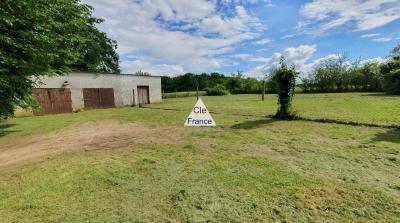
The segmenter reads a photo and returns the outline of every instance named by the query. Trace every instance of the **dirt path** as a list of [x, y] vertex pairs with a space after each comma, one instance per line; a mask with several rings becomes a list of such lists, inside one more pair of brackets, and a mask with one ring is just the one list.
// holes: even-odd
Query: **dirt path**
[[142, 143], [151, 143], [174, 144], [179, 142], [183, 136], [183, 132], [176, 128], [170, 127], [151, 126], [139, 123], [123, 123], [116, 121], [104, 121], [91, 123], [87, 123], [71, 126], [60, 130], [56, 132], [40, 136], [29, 137], [11, 141], [3, 142], [0, 145], [0, 170], [7, 167], [19, 165], [52, 157], [59, 154], [71, 152], [99, 149], [114, 149], [123, 148], [133, 144]]

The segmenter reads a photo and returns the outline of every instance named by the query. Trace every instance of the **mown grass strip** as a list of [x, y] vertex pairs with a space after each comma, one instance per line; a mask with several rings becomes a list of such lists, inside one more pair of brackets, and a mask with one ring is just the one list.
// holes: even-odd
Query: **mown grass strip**
[[[396, 129], [400, 129], [400, 125], [387, 125], [372, 123], [367, 123], [351, 121], [347, 121], [331, 119], [323, 118], [308, 118], [299, 116], [295, 116], [292, 120], [308, 121], [313, 122], [324, 123], [337, 124], [354, 126], [373, 127], [379, 128]], [[249, 117], [265, 117], [273, 119], [275, 119], [274, 115], [269, 115], [263, 116], [251, 114], [231, 113], [231, 114], [209, 111], [211, 114], [226, 115], [238, 116]], [[144, 106], [140, 108], [142, 108], [153, 109], [171, 111], [187, 111], [187, 109], [165, 108], [145, 106]]]

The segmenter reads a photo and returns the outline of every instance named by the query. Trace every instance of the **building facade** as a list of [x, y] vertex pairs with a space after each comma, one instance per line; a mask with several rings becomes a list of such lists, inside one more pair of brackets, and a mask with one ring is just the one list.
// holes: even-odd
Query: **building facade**
[[34, 97], [42, 109], [34, 112], [35, 115], [69, 112], [75, 111], [83, 109], [104, 108], [135, 105], [162, 102], [161, 81], [161, 77], [155, 76], [139, 76], [124, 74], [77, 73], [69, 73], [62, 76], [47, 76], [41, 78], [37, 87], [33, 89]]

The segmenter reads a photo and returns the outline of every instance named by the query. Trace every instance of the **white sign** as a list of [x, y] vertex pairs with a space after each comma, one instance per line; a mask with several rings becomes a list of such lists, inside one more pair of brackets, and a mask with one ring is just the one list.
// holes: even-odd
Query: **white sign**
[[202, 98], [199, 98], [192, 110], [185, 123], [184, 126], [216, 126], [216, 124], [210, 114], [208, 110], [201, 99]]

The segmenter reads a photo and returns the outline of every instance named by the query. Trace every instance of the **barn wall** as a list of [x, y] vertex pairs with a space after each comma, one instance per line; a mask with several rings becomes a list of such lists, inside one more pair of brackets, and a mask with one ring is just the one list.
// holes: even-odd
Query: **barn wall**
[[84, 73], [70, 73], [62, 76], [45, 77], [41, 78], [42, 85], [37, 86], [37, 88], [61, 88], [65, 85], [66, 88], [70, 88], [73, 110], [84, 109], [83, 88], [114, 88], [115, 105], [120, 106], [133, 105], [133, 89], [135, 92], [135, 103], [138, 103], [137, 90], [137, 85], [144, 85], [149, 86], [150, 103], [162, 102], [161, 89], [161, 77], [145, 76], [122, 75], [114, 74], [106, 74]]

